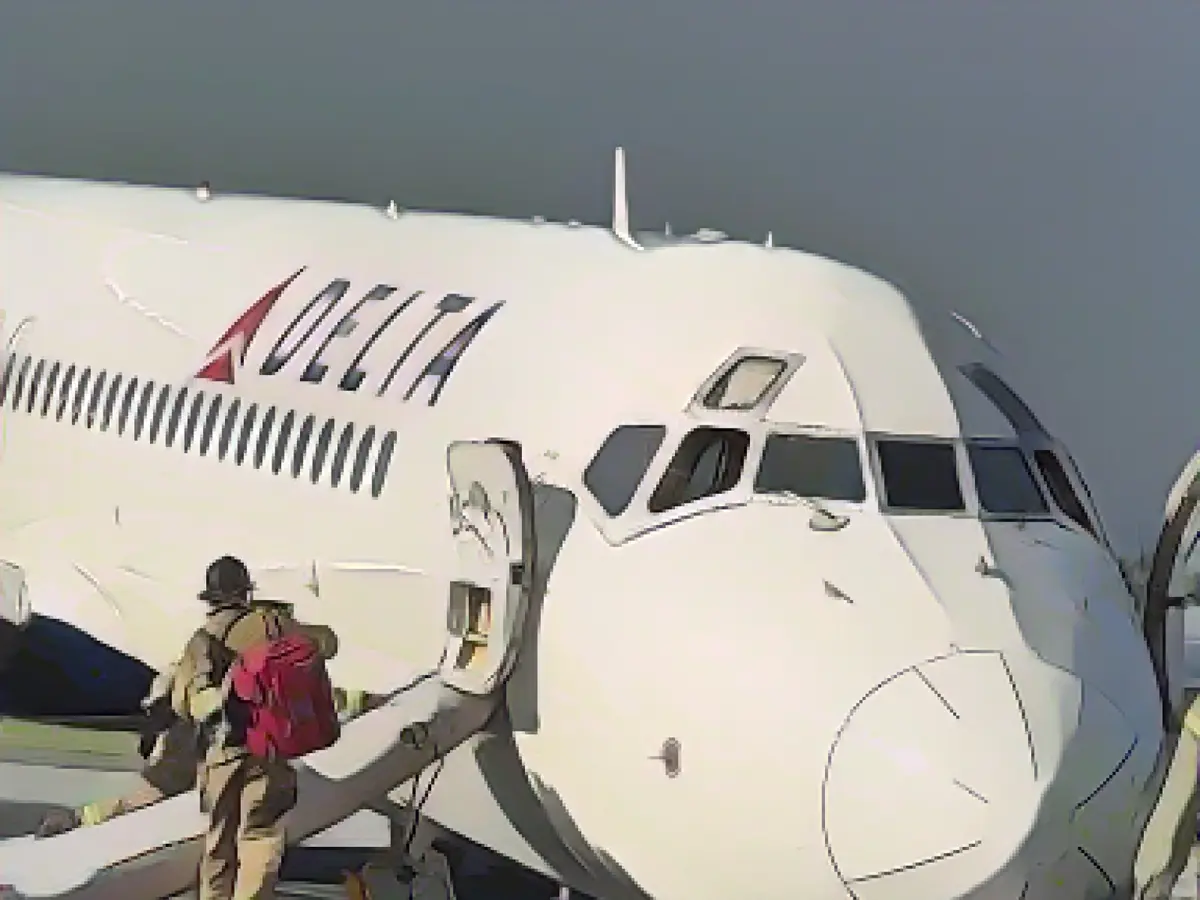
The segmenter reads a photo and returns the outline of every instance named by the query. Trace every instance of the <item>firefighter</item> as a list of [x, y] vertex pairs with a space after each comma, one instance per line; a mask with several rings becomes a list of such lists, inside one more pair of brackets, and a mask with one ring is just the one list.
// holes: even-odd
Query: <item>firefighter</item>
[[210, 606], [205, 626], [196, 632], [185, 648], [172, 684], [172, 708], [178, 716], [198, 726], [202, 759], [197, 776], [202, 808], [208, 818], [199, 875], [199, 900], [268, 900], [273, 897], [285, 848], [284, 818], [296, 803], [297, 775], [287, 760], [252, 757], [243, 745], [245, 722], [238, 722], [228, 701], [227, 675], [238, 653], [283, 634], [301, 633], [315, 644], [322, 658], [331, 659], [339, 649], [335, 633], [327, 627], [298, 623], [283, 606], [252, 603], [254, 586], [244, 562], [226, 555], [208, 566], [205, 590], [198, 596]]
[[[147, 760], [135, 785], [123, 796], [91, 802], [77, 809], [55, 809], [44, 816], [36, 832], [38, 838], [52, 837], [81, 826], [94, 825], [191, 790], [196, 786], [198, 760], [196, 728], [192, 723], [171, 714], [165, 722], [161, 706], [170, 702], [170, 692], [176, 666], [157, 676], [144, 705], [148, 718], [148, 727], [154, 735], [152, 745], [144, 754]], [[347, 720], [382, 704], [385, 698], [360, 690], [338, 689], [334, 693], [339, 713]]]

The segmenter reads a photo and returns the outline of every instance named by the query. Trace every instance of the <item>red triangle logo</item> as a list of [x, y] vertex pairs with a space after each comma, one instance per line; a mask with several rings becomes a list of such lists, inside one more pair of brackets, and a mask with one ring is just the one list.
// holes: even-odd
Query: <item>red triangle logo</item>
[[303, 271], [303, 267], [283, 282], [271, 289], [241, 315], [217, 342], [207, 356], [205, 363], [195, 377], [200, 379], [231, 384], [235, 383], [235, 372], [244, 362], [249, 344], [283, 292]]

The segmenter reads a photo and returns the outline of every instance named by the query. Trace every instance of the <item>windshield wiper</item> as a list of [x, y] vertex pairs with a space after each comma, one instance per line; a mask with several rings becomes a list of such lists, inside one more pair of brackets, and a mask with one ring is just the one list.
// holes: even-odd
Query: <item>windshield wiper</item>
[[832, 512], [816, 498], [805, 496], [789, 491], [774, 491], [771, 495], [802, 503], [814, 511], [809, 521], [809, 526], [813, 531], [826, 532], [838, 531], [847, 526], [851, 517], [844, 515], [838, 515]]

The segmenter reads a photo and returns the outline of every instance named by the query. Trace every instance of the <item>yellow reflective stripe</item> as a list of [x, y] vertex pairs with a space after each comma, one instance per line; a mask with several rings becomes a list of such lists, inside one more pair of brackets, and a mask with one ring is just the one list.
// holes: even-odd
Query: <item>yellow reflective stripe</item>
[[87, 804], [79, 810], [79, 818], [82, 825], [89, 826], [99, 824], [105, 820], [103, 808], [99, 802]]
[[333, 697], [336, 712], [352, 717], [359, 715], [366, 709], [367, 691], [359, 689], [352, 689], [334, 688]]
[[220, 710], [223, 704], [223, 693], [220, 687], [210, 687], [195, 691], [192, 702], [192, 716], [195, 720], [200, 721], [207, 719]]
[[1185, 728], [1195, 736], [1200, 737], [1200, 714], [1193, 705], [1185, 715], [1183, 724]]

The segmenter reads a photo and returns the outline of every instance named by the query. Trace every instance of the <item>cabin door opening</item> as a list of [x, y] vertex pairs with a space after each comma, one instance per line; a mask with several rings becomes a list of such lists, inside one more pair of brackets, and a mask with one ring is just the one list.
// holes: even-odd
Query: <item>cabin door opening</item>
[[518, 443], [494, 439], [453, 443], [447, 448], [450, 518], [454, 552], [448, 588], [446, 629], [447, 640], [442, 669], [444, 682], [467, 693], [485, 695], [499, 687], [509, 675], [518, 655], [536, 564], [532, 490]]

